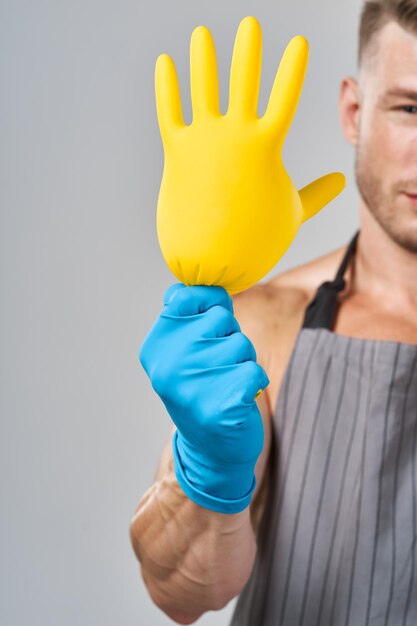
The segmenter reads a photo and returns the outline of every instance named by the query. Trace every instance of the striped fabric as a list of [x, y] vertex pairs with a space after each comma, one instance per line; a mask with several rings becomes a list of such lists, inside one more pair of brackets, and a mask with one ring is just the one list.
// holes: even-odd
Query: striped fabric
[[283, 378], [273, 419], [271, 459], [271, 489], [258, 537], [258, 551], [251, 577], [239, 596], [230, 626], [417, 626], [417, 345], [355, 338], [336, 334], [327, 328], [300, 328]]

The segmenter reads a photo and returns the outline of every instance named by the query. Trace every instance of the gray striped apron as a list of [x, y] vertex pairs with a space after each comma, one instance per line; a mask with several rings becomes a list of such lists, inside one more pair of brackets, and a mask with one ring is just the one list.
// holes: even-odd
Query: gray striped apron
[[332, 332], [337, 306], [337, 294], [345, 287], [344, 272], [355, 250], [359, 230], [352, 239], [334, 279], [321, 284], [307, 309], [282, 380], [272, 424], [270, 489], [257, 540], [258, 551], [251, 575], [238, 598], [230, 626], [417, 626], [417, 345], [384, 340], [353, 338]]

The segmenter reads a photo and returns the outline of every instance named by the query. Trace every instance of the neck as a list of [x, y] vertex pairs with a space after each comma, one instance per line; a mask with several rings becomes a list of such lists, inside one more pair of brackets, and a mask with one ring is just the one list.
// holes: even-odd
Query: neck
[[360, 206], [360, 212], [361, 222], [354, 264], [354, 278], [352, 278], [352, 288], [354, 292], [368, 297], [382, 304], [386, 302], [387, 308], [399, 311], [409, 312], [412, 308], [415, 314], [417, 306], [417, 254], [403, 248], [391, 238], [383, 229], [361, 199]]

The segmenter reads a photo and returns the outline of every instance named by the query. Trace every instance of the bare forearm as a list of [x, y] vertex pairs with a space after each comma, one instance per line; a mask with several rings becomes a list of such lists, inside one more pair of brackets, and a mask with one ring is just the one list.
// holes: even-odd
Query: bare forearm
[[256, 541], [250, 518], [249, 508], [237, 514], [221, 514], [201, 507], [193, 502], [186, 496], [177, 483], [171, 458], [162, 477], [153, 484], [143, 497], [132, 521], [130, 531], [133, 548], [140, 562], [142, 575], [151, 596], [156, 604], [172, 618], [184, 623], [190, 623], [209, 610], [218, 610], [239, 593], [250, 576], [256, 553]]

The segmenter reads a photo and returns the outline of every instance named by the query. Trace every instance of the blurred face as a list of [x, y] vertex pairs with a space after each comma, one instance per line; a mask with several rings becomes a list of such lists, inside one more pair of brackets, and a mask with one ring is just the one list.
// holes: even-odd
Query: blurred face
[[342, 121], [346, 137], [356, 148], [355, 172], [357, 184], [363, 203], [390, 237], [405, 249], [417, 253], [417, 36], [405, 30], [393, 21], [387, 23], [375, 37], [360, 69], [359, 82], [347, 77], [342, 83], [340, 104]]

